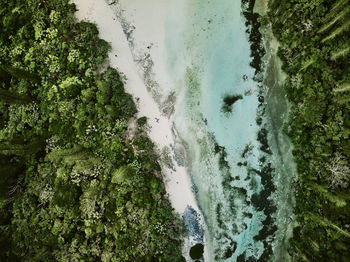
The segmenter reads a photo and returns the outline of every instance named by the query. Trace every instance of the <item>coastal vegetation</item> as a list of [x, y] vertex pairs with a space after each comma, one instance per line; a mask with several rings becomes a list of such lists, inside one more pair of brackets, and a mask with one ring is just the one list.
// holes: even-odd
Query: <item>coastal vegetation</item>
[[154, 146], [141, 127], [147, 123], [147, 118], [138, 118], [136, 134], [130, 139], [127, 129], [129, 120], [137, 111], [131, 96], [124, 91], [122, 78], [116, 70], [108, 67], [107, 54], [110, 48], [109, 44], [98, 37], [98, 29], [94, 24], [76, 21], [74, 14], [76, 7], [67, 0], [19, 0], [15, 1], [3, 0], [0, 6], [0, 161], [0, 261], [183, 261], [181, 254], [181, 237], [182, 227], [179, 218], [175, 216], [166, 195], [157, 156], [153, 150]]
[[350, 6], [348, 0], [293, 0], [289, 1], [269, 0], [269, 13], [260, 20], [266, 25], [271, 25], [274, 35], [280, 43], [278, 54], [283, 63], [282, 69], [289, 75], [285, 83], [285, 91], [291, 106], [289, 119], [285, 129], [294, 144], [294, 150], [293, 154], [297, 165], [298, 177], [295, 183], [297, 225], [290, 243], [290, 253], [296, 261], [349, 261], [350, 257], [350, 128], [350, 90], [349, 86], [350, 76], [349, 58], [350, 42], [349, 34], [350, 28]]

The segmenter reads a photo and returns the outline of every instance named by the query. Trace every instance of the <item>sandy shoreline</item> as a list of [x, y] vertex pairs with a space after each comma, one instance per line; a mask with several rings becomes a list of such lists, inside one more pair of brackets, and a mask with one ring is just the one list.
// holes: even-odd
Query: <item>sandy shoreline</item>
[[[127, 92], [133, 95], [134, 99], [137, 99], [138, 110], [137, 117], [146, 116], [150, 127], [149, 136], [156, 145], [160, 151], [168, 147], [173, 161], [173, 168], [163, 168], [165, 179], [166, 188], [171, 202], [176, 212], [182, 215], [187, 206], [191, 206], [199, 213], [192, 187], [192, 185], [185, 166], [179, 165], [175, 160], [175, 148], [179, 148], [179, 142], [176, 136], [176, 132], [173, 126], [172, 121], [162, 114], [157, 103], [154, 100], [148, 91], [143, 78], [144, 72], [140, 72], [140, 68], [135, 63], [133, 55], [130, 49], [128, 41], [121, 24], [113, 11], [104, 0], [73, 0], [77, 7], [76, 17], [80, 20], [87, 20], [94, 23], [98, 26], [100, 37], [111, 44], [112, 49], [109, 55], [110, 66], [116, 68], [126, 77], [125, 88]], [[163, 41], [164, 36], [164, 32], [159, 32], [159, 37], [158, 41]]]

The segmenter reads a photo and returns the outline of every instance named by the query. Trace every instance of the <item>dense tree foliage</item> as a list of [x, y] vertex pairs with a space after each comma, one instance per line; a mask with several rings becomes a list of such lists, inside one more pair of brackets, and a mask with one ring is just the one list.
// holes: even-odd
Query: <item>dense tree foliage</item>
[[[140, 126], [132, 138], [127, 133], [128, 120], [135, 114], [136, 108], [130, 95], [124, 92], [123, 83], [117, 71], [106, 67], [106, 59], [110, 44], [98, 38], [98, 30], [94, 24], [76, 21], [74, 17], [75, 7], [66, 0], [2, 0], [0, 7], [0, 168], [0, 261], [182, 261], [180, 237], [181, 226], [166, 197], [153, 145]], [[145, 118], [139, 124], [145, 124]]]
[[296, 183], [296, 191], [297, 203], [296, 210], [298, 225], [294, 232], [294, 236], [291, 242], [291, 251], [296, 261], [349, 261], [350, 257], [350, 109], [350, 51], [350, 2], [346, 0], [270, 0], [269, 5], [270, 11], [265, 19], [271, 23], [274, 34], [281, 44], [279, 55], [283, 61], [283, 70], [289, 75], [284, 86], [292, 107], [288, 125], [286, 129], [295, 147], [294, 154], [298, 169], [299, 177]]

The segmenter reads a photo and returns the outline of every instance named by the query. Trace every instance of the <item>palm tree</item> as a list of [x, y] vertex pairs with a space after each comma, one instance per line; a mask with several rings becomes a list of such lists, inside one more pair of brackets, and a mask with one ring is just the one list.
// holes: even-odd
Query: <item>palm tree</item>
[[333, 52], [332, 51], [331, 58], [334, 62], [335, 61], [339, 58], [342, 57], [347, 56], [345, 55], [349, 54], [350, 50], [350, 47], [345, 47], [347, 48], [344, 48], [340, 50]]
[[[321, 33], [327, 30], [331, 27], [337, 22], [343, 20], [345, 17], [350, 11], [350, 7], [347, 7], [336, 16], [329, 22], [323, 26], [321, 28], [318, 32], [319, 33]], [[326, 17], [329, 18], [329, 16]], [[333, 17], [333, 14], [332, 15]]]
[[0, 63], [0, 76], [3, 76], [7, 77], [11, 76], [18, 79], [24, 79], [38, 83], [40, 82], [40, 77], [37, 75], [29, 72], [25, 70], [21, 69], [8, 65]]
[[328, 36], [324, 38], [321, 42], [323, 42], [323, 43], [334, 38], [339, 35], [343, 33], [350, 28], [350, 21], [348, 21], [340, 27], [332, 31], [332, 33]]
[[4, 101], [5, 103], [12, 104], [27, 104], [32, 102], [33, 100], [32, 98], [28, 96], [15, 93], [5, 89], [0, 88], [0, 100]]
[[6, 142], [2, 142], [0, 145], [0, 154], [5, 155], [9, 155], [24, 156], [26, 155], [35, 153], [41, 150], [45, 144], [44, 140], [38, 139], [37, 139], [27, 144], [23, 143], [18, 144], [16, 143]]
[[341, 85], [341, 86], [332, 90], [337, 93], [345, 92], [349, 90], [350, 90], [350, 83], [345, 83]]

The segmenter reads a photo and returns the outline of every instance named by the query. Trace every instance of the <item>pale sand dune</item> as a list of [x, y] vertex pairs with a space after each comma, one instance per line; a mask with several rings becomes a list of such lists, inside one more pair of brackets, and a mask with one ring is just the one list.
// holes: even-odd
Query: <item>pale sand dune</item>
[[[81, 20], [87, 20], [97, 24], [101, 38], [111, 43], [112, 49], [109, 55], [110, 65], [126, 76], [125, 88], [127, 92], [133, 95], [134, 99], [139, 98], [138, 104], [139, 108], [138, 117], [144, 116], [148, 117], [148, 123], [150, 126], [149, 136], [156, 144], [160, 150], [166, 147], [175, 147], [179, 142], [176, 137], [172, 122], [166, 116], [162, 115], [157, 104], [147, 90], [144, 80], [142, 69], [135, 62], [135, 56], [131, 51], [127, 40], [121, 25], [112, 9], [108, 6], [104, 0], [73, 0], [72, 2], [76, 4], [78, 11], [75, 16]], [[174, 208], [178, 213], [182, 214], [187, 206], [192, 206], [197, 212], [198, 209], [192, 188], [192, 184], [187, 173], [186, 167], [180, 166], [174, 161], [174, 171], [165, 167], [164, 170], [166, 188], [171, 202]], [[164, 31], [160, 31], [153, 35], [152, 44], [157, 46], [157, 41], [160, 42], [164, 40]], [[152, 56], [159, 56], [163, 55], [162, 49], [153, 53]], [[157, 12], [161, 12], [160, 8], [166, 8], [166, 5], [157, 6]], [[149, 29], [155, 21], [150, 19]], [[160, 82], [164, 83], [168, 81], [163, 78]], [[163, 22], [158, 19], [157, 23]], [[170, 154], [174, 154], [173, 149]], [[158, 61], [162, 59], [155, 59]], [[142, 43], [147, 45], [148, 43]]]

